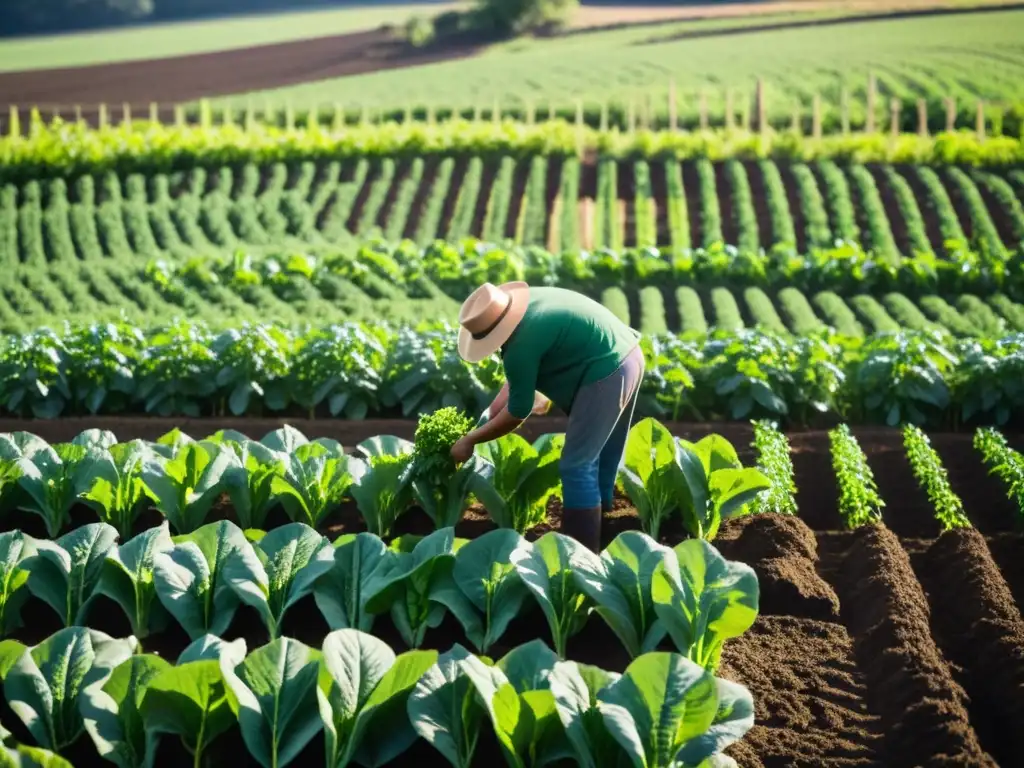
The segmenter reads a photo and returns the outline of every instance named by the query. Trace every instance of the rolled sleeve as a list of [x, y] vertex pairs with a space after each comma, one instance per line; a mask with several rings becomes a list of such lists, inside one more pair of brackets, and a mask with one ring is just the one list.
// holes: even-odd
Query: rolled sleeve
[[533, 409], [538, 372], [538, 360], [532, 355], [516, 354], [510, 349], [504, 361], [504, 368], [509, 387], [509, 395], [507, 408], [511, 416], [521, 420], [528, 418]]

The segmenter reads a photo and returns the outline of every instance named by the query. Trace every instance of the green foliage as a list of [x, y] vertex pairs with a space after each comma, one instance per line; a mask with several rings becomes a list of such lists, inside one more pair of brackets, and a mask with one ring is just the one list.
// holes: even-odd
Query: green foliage
[[863, 451], [847, 425], [843, 424], [829, 432], [833, 466], [839, 490], [839, 511], [846, 525], [851, 529], [880, 522], [882, 518], [881, 510], [885, 505], [878, 493], [876, 482]]
[[1024, 515], [1024, 456], [1012, 448], [1002, 434], [993, 428], [986, 428], [977, 430], [974, 437], [974, 446], [981, 453], [990, 473], [999, 477], [1005, 485], [1008, 498], [1015, 500], [1020, 510]]
[[560, 487], [558, 461], [564, 442], [564, 435], [545, 435], [537, 439], [532, 445], [519, 435], [512, 433], [478, 447], [479, 455], [487, 461], [472, 481], [471, 490], [497, 525], [523, 533], [546, 520], [547, 503]]
[[757, 421], [753, 423], [754, 437], [753, 446], [758, 455], [758, 469], [768, 478], [769, 484], [768, 488], [756, 498], [752, 505], [752, 511], [759, 513], [768, 513], [797, 515], [797, 507], [795, 496], [797, 492], [789, 442], [785, 434], [780, 431], [775, 423], [767, 421]]
[[[420, 415], [414, 437], [414, 482], [419, 499], [438, 528], [452, 526], [457, 523], [469, 491], [468, 479], [471, 468], [461, 475], [449, 453], [455, 442], [472, 430], [474, 423], [468, 416], [453, 407], [444, 407], [430, 414]], [[458, 508], [456, 517], [454, 507]]]
[[957, 528], [965, 528], [971, 525], [964, 511], [962, 502], [950, 486], [946, 470], [938, 454], [931, 445], [928, 437], [917, 427], [908, 424], [903, 430], [904, 444], [913, 473], [919, 484], [926, 492], [935, 514], [945, 531]]

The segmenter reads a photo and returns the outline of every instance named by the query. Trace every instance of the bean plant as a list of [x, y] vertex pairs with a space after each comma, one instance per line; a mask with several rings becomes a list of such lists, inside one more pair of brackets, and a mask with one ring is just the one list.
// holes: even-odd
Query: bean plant
[[995, 474], [1006, 484], [1008, 497], [1016, 501], [1020, 511], [1024, 515], [1024, 455], [1010, 447], [1005, 437], [994, 428], [982, 428], [977, 431], [974, 438], [974, 446], [981, 452], [984, 462], [989, 468], [990, 474]]
[[835, 472], [839, 490], [839, 512], [849, 528], [854, 529], [864, 525], [882, 522], [881, 510], [885, 505], [879, 494], [875, 480], [864, 453], [858, 442], [845, 423], [829, 432], [833, 467]]
[[951, 489], [946, 470], [926, 434], [918, 427], [908, 424], [903, 430], [904, 445], [915, 477], [922, 488], [926, 491], [937, 518], [945, 531], [957, 528], [967, 528], [971, 525], [964, 511], [962, 501]]
[[753, 446], [758, 454], [757, 467], [769, 480], [769, 488], [758, 496], [752, 504], [752, 512], [797, 515], [796, 488], [788, 438], [778, 428], [774, 422], [763, 420], [753, 422], [754, 436]]

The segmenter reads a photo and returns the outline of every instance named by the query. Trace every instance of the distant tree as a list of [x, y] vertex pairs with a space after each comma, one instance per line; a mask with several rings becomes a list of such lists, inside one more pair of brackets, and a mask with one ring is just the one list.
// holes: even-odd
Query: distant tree
[[579, 6], [579, 0], [477, 0], [477, 13], [482, 26], [486, 26], [501, 34], [522, 34], [548, 28], [556, 28], [564, 25]]

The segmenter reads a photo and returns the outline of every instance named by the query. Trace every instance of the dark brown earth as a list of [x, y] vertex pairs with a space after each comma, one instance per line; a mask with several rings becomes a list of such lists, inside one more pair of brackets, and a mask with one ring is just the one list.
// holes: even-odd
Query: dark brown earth
[[[860, 429], [855, 430], [888, 504], [883, 517], [892, 524], [842, 532], [824, 432], [791, 433], [801, 517], [753, 516], [724, 522], [715, 544], [726, 558], [748, 563], [758, 575], [761, 591], [759, 617], [750, 631], [726, 644], [720, 674], [748, 686], [754, 696], [756, 724], [743, 741], [728, 750], [743, 768], [842, 766], [1013, 766], [1024, 745], [1019, 724], [1024, 713], [1024, 624], [1020, 610], [1024, 571], [1018, 511], [1008, 505], [998, 482], [987, 476], [965, 433], [931, 436], [950, 471], [951, 482], [979, 530], [944, 532], [926, 515], [908, 464], [900, 458], [898, 430]], [[568, 657], [621, 672], [630, 660], [616, 637], [594, 616], [581, 633], [569, 641]], [[311, 436], [332, 435], [351, 445], [372, 433], [411, 435], [412, 422], [317, 422], [295, 425]], [[287, 614], [283, 633], [316, 648], [329, 629], [309, 597]], [[497, 659], [515, 645], [549, 634], [542, 614], [531, 604], [490, 653]], [[59, 628], [53, 611], [33, 599], [25, 607], [26, 626], [15, 635], [22, 642], [37, 642]], [[714, 430], [734, 441], [746, 462], [751, 462], [749, 426], [679, 424], [670, 428], [691, 439]], [[267, 642], [267, 634], [253, 610], [242, 608], [225, 637], [244, 637], [250, 649]], [[128, 634], [128, 624], [115, 606], [101, 598], [93, 604], [89, 625], [114, 635]], [[604, 544], [620, 532], [641, 527], [630, 502], [621, 497], [605, 519]], [[217, 740], [210, 758], [252, 766], [236, 728]], [[189, 642], [179, 628], [145, 639], [145, 650], [173, 659]], [[446, 650], [466, 638], [451, 616], [427, 635], [424, 647]], [[357, 509], [349, 504], [329, 520], [324, 532], [331, 536], [364, 528]], [[257, 437], [271, 428], [270, 422], [191, 423], [184, 430], [198, 436], [231, 425]], [[481, 509], [473, 506], [457, 529], [458, 536], [476, 537], [494, 526]], [[115, 424], [121, 438], [160, 435], [168, 429], [147, 419]], [[394, 765], [439, 764], [436, 752], [420, 742]], [[395, 533], [430, 531], [430, 521], [417, 509], [400, 518]], [[486, 727], [475, 764], [504, 764]], [[372, 631], [400, 651], [405, 649], [388, 616], [380, 616]], [[180, 765], [185, 758], [175, 739], [164, 739], [158, 765]], [[559, 527], [562, 508], [556, 499], [549, 505], [547, 522], [529, 532], [529, 539]], [[97, 758], [86, 738], [69, 753], [76, 765], [93, 765]], [[295, 764], [322, 764], [322, 740], [316, 736]], [[671, 546], [685, 537], [676, 520], [667, 524], [661, 540]], [[562, 422], [551, 418], [530, 426], [537, 433], [565, 428]], [[91, 425], [50, 423], [70, 436]], [[210, 518], [232, 517], [231, 506], [222, 502]], [[274, 512], [266, 527], [287, 522], [281, 512]], [[89, 521], [85, 509], [75, 511], [75, 525]], [[8, 724], [12, 716], [0, 703], [0, 717]], [[5, 527], [32, 521], [7, 517]], [[140, 523], [153, 526], [159, 518], [152, 514]]]

